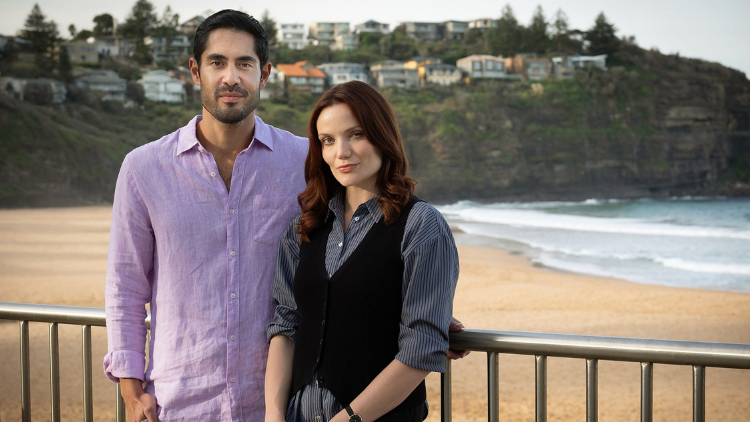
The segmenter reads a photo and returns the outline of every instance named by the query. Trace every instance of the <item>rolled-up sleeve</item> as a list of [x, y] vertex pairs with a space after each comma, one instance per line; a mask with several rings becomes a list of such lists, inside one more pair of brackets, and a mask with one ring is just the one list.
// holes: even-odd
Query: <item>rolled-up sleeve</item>
[[399, 343], [399, 350], [396, 359], [409, 366], [422, 370], [440, 372], [445, 371], [445, 358], [449, 347], [448, 330], [452, 314], [453, 299], [458, 279], [459, 269], [458, 255], [454, 240], [448, 224], [437, 210], [423, 202], [415, 204], [409, 215], [402, 245], [402, 256], [404, 260], [404, 271], [402, 287], [403, 302]]
[[280, 333], [295, 341], [296, 334], [300, 319], [293, 293], [293, 286], [296, 269], [299, 262], [300, 240], [297, 228], [301, 216], [297, 216], [290, 224], [280, 240], [276, 268], [273, 295], [276, 305], [274, 318], [267, 328], [267, 342]]
[[105, 303], [108, 344], [108, 352], [104, 358], [103, 366], [106, 376], [116, 382], [121, 378], [131, 378], [144, 379], [145, 359], [145, 346], [147, 330], [145, 323], [146, 311], [145, 306], [151, 299], [151, 281], [154, 264], [154, 236], [147, 208], [138, 190], [132, 155], [128, 155], [123, 162], [118, 178], [115, 191], [105, 290]]

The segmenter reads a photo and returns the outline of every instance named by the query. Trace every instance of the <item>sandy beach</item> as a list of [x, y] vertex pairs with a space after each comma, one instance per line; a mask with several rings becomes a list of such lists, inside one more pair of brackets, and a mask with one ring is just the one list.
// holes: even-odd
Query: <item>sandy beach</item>
[[[533, 266], [528, 260], [501, 250], [460, 246], [461, 272], [453, 313], [469, 328], [736, 343], [750, 343], [750, 294], [655, 286], [556, 272]], [[102, 307], [105, 303], [103, 290], [111, 209], [107, 206], [58, 209], [0, 210], [0, 301]], [[640, 368], [638, 364], [601, 361], [599, 365], [599, 416], [602, 421], [639, 421]], [[550, 358], [548, 362], [548, 419], [556, 421], [585, 421], [585, 364], [582, 360]], [[750, 417], [750, 371], [707, 368], [706, 419], [716, 421], [747, 421]], [[530, 421], [534, 419], [534, 357], [500, 355], [501, 421]], [[476, 352], [453, 364], [453, 416], [456, 421], [486, 421], [486, 354]], [[654, 369], [654, 421], [683, 421], [691, 419], [692, 375], [691, 367], [656, 365]], [[20, 421], [20, 380], [18, 323], [0, 322], [0, 421]], [[60, 326], [63, 421], [82, 420], [81, 356], [80, 327]], [[31, 325], [32, 420], [49, 420], [49, 379], [48, 324], [35, 323]], [[93, 328], [95, 421], [114, 421], [115, 387], [101, 372], [101, 360], [106, 351], [106, 334], [103, 328]], [[439, 376], [433, 374], [427, 377], [431, 411], [428, 421], [439, 422]]]

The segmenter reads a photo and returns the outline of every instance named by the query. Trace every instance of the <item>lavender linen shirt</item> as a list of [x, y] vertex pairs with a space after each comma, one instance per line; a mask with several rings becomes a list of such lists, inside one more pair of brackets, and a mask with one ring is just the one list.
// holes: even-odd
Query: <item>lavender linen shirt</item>
[[[115, 193], [105, 293], [109, 352], [104, 359], [104, 370], [109, 379], [136, 378], [143, 380], [145, 389], [157, 398], [159, 421], [188, 420], [257, 421], [264, 418], [264, 377], [267, 354], [266, 328], [275, 313], [272, 292], [277, 251], [280, 237], [291, 220], [298, 214], [297, 195], [304, 187], [304, 161], [307, 151], [307, 140], [265, 124], [257, 116], [254, 137], [248, 148], [239, 153], [234, 164], [230, 194], [226, 190], [212, 155], [201, 146], [196, 137], [196, 126], [202, 117], [197, 115], [188, 125], [161, 139], [138, 148], [127, 155], [120, 170]], [[148, 366], [145, 370], [146, 308], [148, 303], [152, 314]]]

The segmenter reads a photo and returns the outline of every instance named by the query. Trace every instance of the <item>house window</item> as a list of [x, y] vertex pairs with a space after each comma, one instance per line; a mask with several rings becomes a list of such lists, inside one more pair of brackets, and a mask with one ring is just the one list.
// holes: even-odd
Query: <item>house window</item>
[[477, 71], [481, 71], [482, 68], [481, 63], [482, 62], [476, 61], [472, 61], [473, 70]]
[[493, 61], [488, 61], [486, 62], [487, 68], [487, 70], [494, 70], [495, 68], [495, 62]]

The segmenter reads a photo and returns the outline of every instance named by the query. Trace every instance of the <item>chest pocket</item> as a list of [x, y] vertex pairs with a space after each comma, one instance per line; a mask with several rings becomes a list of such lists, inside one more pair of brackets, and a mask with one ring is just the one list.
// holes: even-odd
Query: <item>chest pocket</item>
[[300, 211], [297, 201], [297, 194], [258, 194], [253, 197], [253, 209], [252, 222], [253, 240], [269, 246], [278, 247], [279, 240], [284, 231], [292, 220]]

